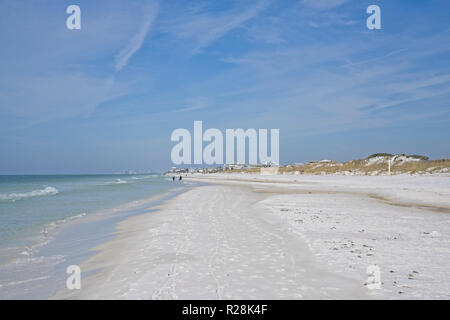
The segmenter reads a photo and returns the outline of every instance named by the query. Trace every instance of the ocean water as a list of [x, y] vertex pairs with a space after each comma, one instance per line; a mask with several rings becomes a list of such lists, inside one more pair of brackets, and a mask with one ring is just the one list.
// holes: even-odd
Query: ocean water
[[64, 286], [65, 268], [69, 263], [80, 263], [92, 254], [91, 248], [111, 238], [114, 234], [114, 228], [117, 223], [129, 216], [146, 212], [155, 204], [154, 197], [160, 195], [167, 198], [187, 188], [187, 183], [174, 182], [168, 177], [157, 175], [29, 175], [27, 176], [0, 176], [0, 299], [28, 298], [33, 299], [49, 297]]

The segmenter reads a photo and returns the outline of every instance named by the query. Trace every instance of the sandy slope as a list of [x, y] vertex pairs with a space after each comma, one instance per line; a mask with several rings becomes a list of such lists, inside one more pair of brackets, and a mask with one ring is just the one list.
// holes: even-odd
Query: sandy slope
[[[411, 176], [407, 175], [388, 177], [325, 176], [270, 176], [248, 175], [213, 176], [213, 180], [239, 185], [250, 185], [261, 192], [267, 192], [272, 195], [259, 203], [290, 225], [290, 231], [296, 233], [306, 241], [318, 260], [328, 266], [328, 270], [356, 279], [361, 283], [368, 277], [365, 273], [368, 266], [376, 265], [380, 268], [382, 285], [380, 290], [373, 291], [379, 298], [421, 299], [425, 298], [442, 299], [450, 299], [450, 271], [447, 267], [450, 263], [450, 180], [448, 176]], [[208, 180], [212, 178], [207, 176], [201, 180]]]
[[63, 298], [174, 299], [289, 299], [312, 298], [368, 298], [367, 291], [358, 281], [325, 271], [314, 258], [301, 238], [287, 231], [287, 225], [260, 205], [260, 201], [266, 199], [267, 195], [252, 192], [249, 188], [240, 186], [202, 186], [191, 190], [168, 202], [160, 211], [132, 218], [121, 224], [119, 236], [114, 240], [100, 247], [101, 252], [82, 266], [83, 273], [102, 266], [102, 272], [82, 279], [82, 290], [73, 292], [62, 292], [56, 297]]
[[[256, 175], [209, 175], [193, 178], [215, 183], [208, 186], [197, 187], [169, 201], [157, 211], [131, 218], [121, 224], [116, 239], [99, 247], [100, 253], [82, 265], [83, 274], [90, 270], [102, 269], [94, 276], [84, 276], [81, 291], [59, 293], [58, 298], [181, 299], [259, 299], [342, 298], [450, 298], [449, 273], [450, 253], [450, 209], [449, 203], [450, 185], [449, 177], [344, 177], [284, 176], [263, 177]], [[373, 265], [380, 266], [382, 286], [377, 290], [369, 290], [363, 285], [367, 279], [366, 268]]]

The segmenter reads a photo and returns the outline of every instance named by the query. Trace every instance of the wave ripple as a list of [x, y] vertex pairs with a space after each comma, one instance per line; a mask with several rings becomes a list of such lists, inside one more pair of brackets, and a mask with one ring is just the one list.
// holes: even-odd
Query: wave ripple
[[30, 192], [20, 193], [0, 194], [0, 201], [10, 201], [12, 202], [24, 199], [33, 197], [46, 196], [55, 195], [59, 193], [59, 191], [55, 188], [50, 186], [43, 189], [34, 190]]

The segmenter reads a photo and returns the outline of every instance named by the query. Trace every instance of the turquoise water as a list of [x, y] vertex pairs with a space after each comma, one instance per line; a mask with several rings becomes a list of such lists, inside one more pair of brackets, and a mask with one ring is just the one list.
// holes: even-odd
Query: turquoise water
[[21, 254], [26, 254], [26, 250], [33, 246], [39, 235], [46, 232], [48, 228], [70, 219], [86, 216], [92, 213], [113, 208], [121, 204], [150, 197], [157, 194], [165, 192], [176, 185], [170, 179], [157, 175], [41, 175], [26, 176], [0, 176], [0, 265]]
[[67, 275], [66, 270], [68, 266], [80, 264], [95, 253], [92, 248], [113, 238], [115, 234], [117, 223], [133, 215], [151, 213], [153, 206], [186, 190], [193, 183], [174, 181], [168, 177], [157, 175], [60, 175], [56, 176], [0, 176], [0, 299], [45, 299], [51, 297], [58, 291], [65, 288]]

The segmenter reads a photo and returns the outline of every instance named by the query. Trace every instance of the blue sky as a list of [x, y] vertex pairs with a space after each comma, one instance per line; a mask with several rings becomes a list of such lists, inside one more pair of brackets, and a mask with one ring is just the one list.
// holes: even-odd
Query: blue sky
[[[131, 169], [162, 171], [170, 167], [171, 133], [176, 128], [192, 129], [194, 120], [202, 120], [205, 128], [280, 128], [280, 163], [300, 162], [326, 158], [340, 161], [363, 157], [376, 152], [425, 154], [433, 158], [450, 158], [450, 3], [445, 0], [346, 0], [158, 1], [145, 0], [20, 1], [0, 1], [0, 173], [104, 173]], [[66, 8], [72, 4], [80, 5], [82, 12], [82, 30], [66, 29]], [[366, 8], [372, 4], [380, 5], [382, 12], [382, 30], [368, 30]]]

